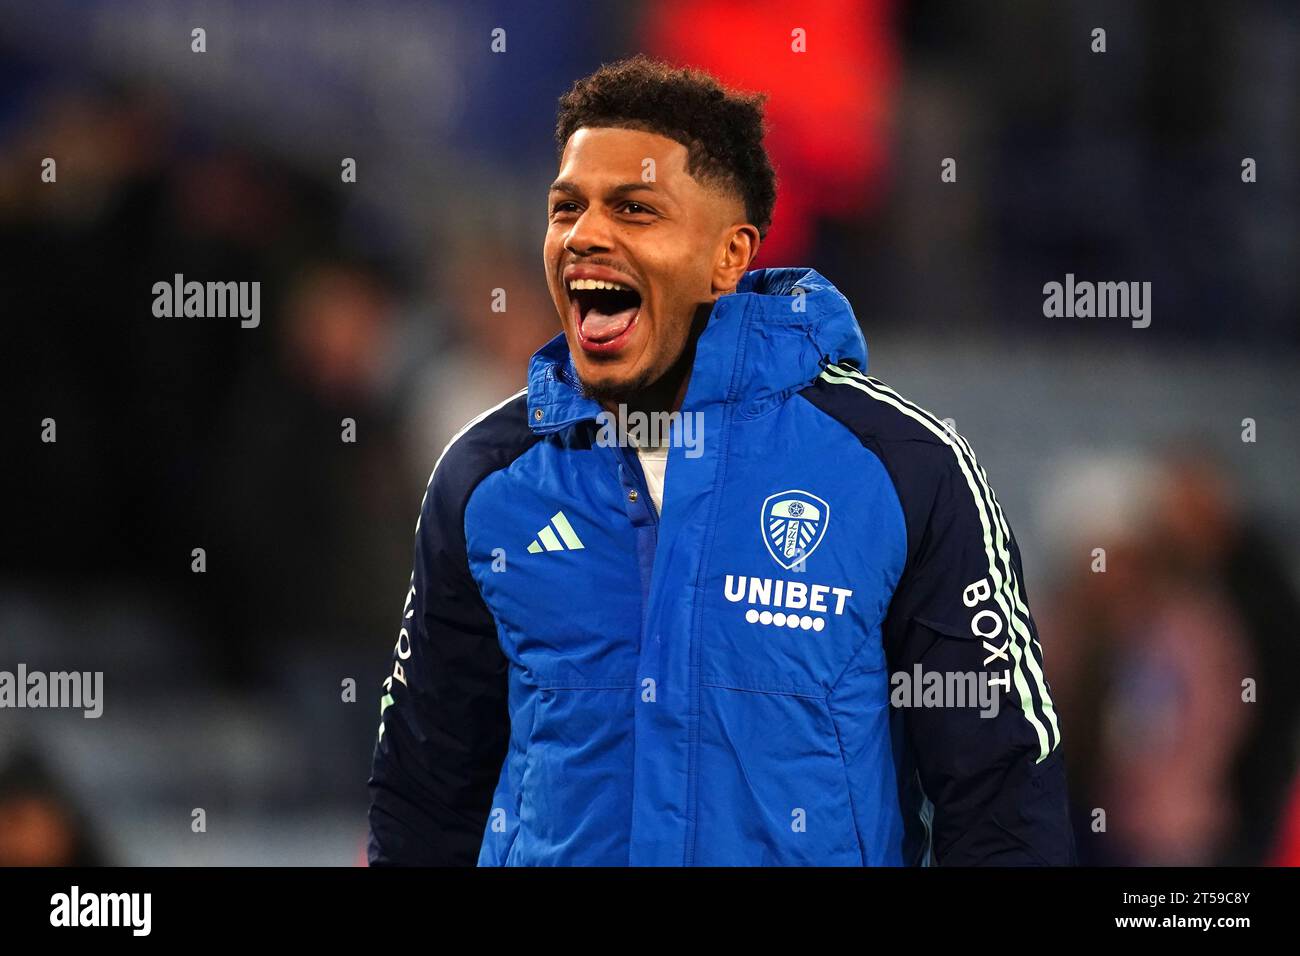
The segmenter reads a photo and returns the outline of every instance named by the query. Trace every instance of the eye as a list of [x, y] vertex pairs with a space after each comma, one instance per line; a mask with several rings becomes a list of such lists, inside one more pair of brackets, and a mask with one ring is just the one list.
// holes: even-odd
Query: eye
[[552, 208], [552, 215], [571, 212], [576, 210], [576, 203], [570, 200], [565, 200], [556, 203]]
[[643, 204], [633, 201], [628, 201], [623, 204], [621, 208], [625, 212], [632, 215], [649, 215], [653, 214], [653, 210]]

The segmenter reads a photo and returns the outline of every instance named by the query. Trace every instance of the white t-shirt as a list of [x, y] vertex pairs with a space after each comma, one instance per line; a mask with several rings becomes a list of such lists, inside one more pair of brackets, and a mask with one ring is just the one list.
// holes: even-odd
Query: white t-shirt
[[661, 447], [649, 446], [636, 448], [645, 476], [646, 482], [657, 511], [662, 512], [667, 457], [669, 449], [666, 445]]

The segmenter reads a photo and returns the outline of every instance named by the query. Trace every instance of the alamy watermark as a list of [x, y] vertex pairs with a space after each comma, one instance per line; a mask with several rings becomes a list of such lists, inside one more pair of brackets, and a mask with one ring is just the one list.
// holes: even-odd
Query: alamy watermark
[[72, 885], [68, 893], [57, 893], [51, 896], [50, 926], [61, 928], [96, 927], [111, 927], [130, 928], [134, 936], [148, 936], [151, 931], [151, 910], [152, 894], [148, 892], [112, 893], [81, 892], [79, 885]]
[[983, 671], [924, 671], [918, 662], [910, 671], [895, 671], [890, 678], [890, 704], [897, 708], [979, 708], [982, 719], [996, 717], [999, 711], [1002, 693], [1010, 686], [1009, 674], [1000, 675]]
[[600, 427], [595, 441], [602, 447], [684, 447], [686, 458], [692, 459], [701, 457], [704, 432], [704, 412], [646, 412], [628, 409], [626, 405], [618, 404], [616, 414], [603, 409], [596, 417]]
[[82, 709], [84, 718], [92, 719], [100, 717], [103, 711], [103, 672], [29, 671], [24, 663], [18, 663], [16, 673], [0, 669], [0, 708], [63, 708]]
[[177, 272], [171, 282], [157, 281], [152, 288], [154, 297], [153, 316], [161, 318], [184, 317], [217, 318], [239, 317], [242, 328], [256, 328], [260, 323], [260, 281], [201, 282], [184, 280], [183, 274]]
[[1073, 273], [1067, 273], [1064, 283], [1051, 281], [1043, 286], [1043, 315], [1050, 318], [1066, 318], [1118, 317], [1131, 319], [1132, 328], [1147, 328], [1151, 323], [1151, 281], [1111, 282], [1076, 281]]

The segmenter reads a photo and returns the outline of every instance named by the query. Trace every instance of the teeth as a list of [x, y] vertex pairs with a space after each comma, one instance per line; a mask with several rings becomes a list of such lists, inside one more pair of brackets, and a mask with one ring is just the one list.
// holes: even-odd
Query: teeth
[[593, 279], [576, 279], [569, 282], [570, 291], [585, 290], [600, 290], [633, 291], [630, 287], [620, 283], [609, 281]]

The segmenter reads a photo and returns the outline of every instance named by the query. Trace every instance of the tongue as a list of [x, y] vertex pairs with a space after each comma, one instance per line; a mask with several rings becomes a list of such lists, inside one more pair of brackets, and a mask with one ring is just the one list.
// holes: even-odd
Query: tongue
[[638, 311], [638, 307], [634, 306], [612, 314], [607, 314], [592, 307], [582, 319], [582, 335], [589, 340], [599, 342], [609, 341], [621, 334], [630, 326]]

